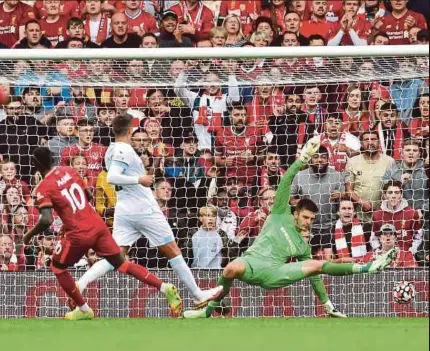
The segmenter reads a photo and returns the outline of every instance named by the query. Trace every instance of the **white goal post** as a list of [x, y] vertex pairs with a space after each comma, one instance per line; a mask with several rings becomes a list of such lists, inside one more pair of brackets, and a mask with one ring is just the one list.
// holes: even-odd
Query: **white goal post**
[[[291, 203], [300, 198], [312, 198], [321, 209], [309, 236], [315, 259], [347, 259], [366, 263], [391, 244], [380, 240], [383, 223], [394, 226], [397, 244], [402, 250], [401, 260], [387, 271], [377, 276], [323, 277], [330, 297], [337, 308], [349, 316], [428, 316], [428, 225], [428, 142], [429, 50], [423, 45], [400, 46], [278, 47], [213, 48], [0, 50], [0, 89], [5, 97], [0, 103], [0, 242], [13, 241], [13, 252], [6, 264], [0, 250], [0, 267], [11, 267], [0, 271], [0, 318], [59, 317], [66, 313], [65, 297], [48, 268], [50, 256], [62, 222], [57, 220], [49, 233], [38, 238], [30, 248], [21, 244], [22, 233], [37, 220], [38, 214], [30, 194], [39, 179], [32, 169], [30, 155], [35, 147], [43, 145], [53, 150], [56, 165], [69, 165], [78, 169], [95, 195], [95, 208], [111, 227], [116, 193], [105, 184], [103, 153], [112, 140], [111, 119], [120, 112], [132, 114], [135, 124], [133, 146], [147, 169], [156, 174], [155, 194], [173, 230], [180, 249], [202, 288], [214, 287], [224, 265], [240, 255], [252, 244], [269, 214], [277, 186], [303, 145], [311, 136], [320, 134], [324, 141], [327, 165], [320, 180], [315, 181], [317, 172], [311, 167], [301, 172], [293, 182]], [[229, 298], [233, 317], [320, 316], [324, 313], [307, 280], [271, 292], [236, 282]], [[90, 303], [101, 317], [168, 317], [167, 305], [161, 295], [129, 278], [110, 273], [99, 281], [91, 284], [86, 293]], [[162, 279], [179, 285], [186, 309], [192, 307], [192, 300], [157, 251], [142, 238], [131, 249], [130, 258], [152, 269]], [[364, 240], [361, 250], [355, 247], [350, 236], [339, 234], [339, 201], [334, 194], [345, 194], [346, 183], [355, 186], [355, 209]], [[364, 171], [350, 160], [362, 151], [360, 134], [373, 129], [378, 137], [378, 151], [387, 158], [385, 163]], [[404, 280], [413, 282], [418, 295], [412, 305], [402, 306], [393, 302], [392, 291], [395, 283]], [[401, 180], [404, 197], [395, 209], [384, 201], [384, 185]], [[410, 168], [404, 167], [402, 150], [405, 143], [419, 148], [419, 154]], [[216, 227], [202, 230], [199, 210], [215, 210]], [[85, 257], [72, 273], [78, 278], [91, 264], [91, 257]], [[386, 127], [381, 121], [384, 110], [397, 117], [398, 124]], [[246, 111], [245, 121], [236, 122], [231, 114], [235, 107]], [[87, 143], [79, 128], [90, 127], [91, 141]], [[184, 151], [193, 140], [197, 149]], [[330, 131], [330, 123], [337, 125], [338, 131]], [[366, 200], [371, 203], [371, 209], [364, 209]], [[391, 213], [393, 218], [389, 221], [383, 213]], [[167, 195], [156, 191], [167, 188]], [[355, 231], [348, 222], [344, 227]]]

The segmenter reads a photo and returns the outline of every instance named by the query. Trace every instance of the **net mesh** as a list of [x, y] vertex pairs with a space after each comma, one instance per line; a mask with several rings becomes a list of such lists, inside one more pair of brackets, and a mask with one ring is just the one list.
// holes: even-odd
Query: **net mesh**
[[[326, 150], [294, 179], [290, 203], [294, 206], [300, 198], [311, 198], [321, 209], [310, 232], [304, 234], [311, 246], [314, 258], [362, 262], [370, 262], [394, 244], [400, 247], [401, 255], [392, 268], [409, 268], [391, 272], [376, 282], [366, 278], [330, 281], [332, 298], [339, 304], [352, 300], [351, 315], [399, 315], [416, 316], [428, 313], [425, 267], [428, 263], [428, 104], [428, 56], [375, 58], [365, 57], [275, 59], [139, 60], [1, 60], [0, 65], [0, 158], [1, 227], [0, 270], [16, 272], [0, 276], [0, 301], [0, 317], [37, 316], [56, 316], [63, 311], [64, 296], [53, 282], [48, 269], [62, 224], [58, 216], [50, 229], [28, 246], [22, 245], [22, 235], [34, 225], [39, 215], [31, 193], [41, 178], [31, 165], [30, 154], [39, 145], [51, 148], [56, 165], [70, 165], [78, 170], [93, 193], [95, 209], [112, 229], [116, 198], [115, 190], [107, 184], [103, 158], [107, 148], [114, 140], [111, 124], [115, 115], [127, 113], [134, 117], [132, 145], [148, 171], [155, 175], [154, 194], [173, 231], [184, 258], [205, 287], [214, 285], [220, 269], [244, 252], [259, 234], [270, 211], [279, 182], [309, 138], [320, 134]], [[267, 294], [260, 289], [237, 287], [232, 296], [233, 314], [239, 316], [318, 315], [308, 283], [303, 281], [293, 288]], [[141, 291], [130, 281], [111, 275], [100, 282], [97, 289], [87, 291], [104, 303], [98, 307], [107, 316], [129, 316], [135, 303], [145, 311], [137, 315], [165, 316], [166, 310], [161, 298], [146, 288]], [[129, 258], [140, 264], [159, 270], [169, 269], [167, 261], [143, 236], [130, 249]], [[395, 282], [406, 278], [415, 281], [418, 295], [416, 308], [394, 306], [388, 294]], [[370, 146], [362, 144], [362, 132], [376, 130], [378, 160], [370, 165], [361, 159]], [[390, 181], [402, 181], [403, 194], [393, 200], [383, 188]], [[97, 259], [91, 251], [75, 266], [77, 276], [90, 267]], [[394, 241], [380, 239], [385, 224], [394, 225]], [[373, 293], [380, 305], [364, 309]], [[353, 199], [354, 215], [346, 213], [349, 202], [339, 199]], [[167, 279], [175, 279], [170, 271], [159, 273]], [[363, 235], [359, 245], [352, 239], [357, 233]], [[119, 302], [114, 299], [123, 289], [126, 293]], [[34, 297], [43, 295], [34, 308]], [[295, 312], [288, 304], [298, 305]], [[37, 276], [28, 271], [40, 271]]]

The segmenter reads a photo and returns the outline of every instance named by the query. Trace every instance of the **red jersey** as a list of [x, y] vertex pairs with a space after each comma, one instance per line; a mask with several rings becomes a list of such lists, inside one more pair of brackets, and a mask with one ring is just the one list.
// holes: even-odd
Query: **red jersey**
[[33, 192], [38, 209], [47, 208], [52, 208], [59, 216], [63, 223], [63, 229], [66, 235], [70, 235], [85, 236], [89, 233], [93, 233], [95, 228], [105, 228], [106, 226], [102, 219], [88, 202], [87, 196], [84, 190], [86, 187], [83, 180], [79, 175], [77, 171], [70, 167], [58, 167], [50, 171], [41, 182], [36, 187]]
[[[76, 17], [80, 18], [80, 9], [79, 2], [76, 0], [66, 0], [61, 2], [60, 11], [60, 15], [65, 17], [67, 18]], [[43, 4], [43, 0], [37, 0], [34, 6], [35, 11], [38, 18], [43, 18], [47, 16], [47, 14], [46, 9], [45, 9]]]
[[397, 241], [401, 249], [408, 251], [412, 244], [414, 234], [421, 229], [421, 223], [418, 212], [408, 205], [405, 199], [402, 205], [397, 211], [391, 211], [386, 208], [385, 202], [383, 202], [380, 209], [374, 212], [372, 219], [372, 230], [378, 237], [380, 234], [380, 229], [383, 224], [391, 224], [396, 227]]
[[219, 17], [224, 18], [228, 15], [235, 15], [239, 17], [242, 25], [242, 30], [246, 36], [252, 32], [252, 24], [255, 18], [260, 17], [261, 7], [261, 2], [253, 0], [232, 0], [230, 1], [222, 1], [221, 3]]
[[198, 3], [193, 9], [189, 9], [186, 4], [185, 1], [181, 0], [179, 3], [171, 7], [170, 10], [175, 12], [178, 17], [178, 23], [180, 24], [185, 23], [193, 25], [196, 31], [194, 35], [200, 39], [204, 39], [208, 38], [212, 29], [215, 25], [214, 20], [214, 16], [211, 10], [200, 1]]
[[274, 8], [273, 10], [269, 8], [263, 10], [261, 15], [269, 18], [273, 18], [276, 20], [276, 24], [279, 30], [279, 35], [280, 35], [285, 32], [286, 29], [284, 19], [285, 15], [289, 12], [285, 4]]
[[410, 27], [405, 22], [408, 16], [412, 16], [415, 20], [414, 27], [419, 27], [422, 29], [427, 29], [427, 23], [424, 16], [422, 14], [409, 10], [401, 17], [399, 18], [394, 17], [393, 14], [389, 14], [386, 16], [381, 18], [382, 24], [379, 31], [387, 34], [390, 39], [390, 45], [406, 45], [410, 44], [409, 39], [409, 33]]
[[410, 133], [415, 137], [427, 137], [429, 134], [429, 123], [428, 119], [420, 118], [422, 117], [418, 117], [416, 118], [412, 118], [410, 124]]
[[130, 33], [136, 32], [134, 31], [134, 27], [138, 27], [139, 28], [146, 33], [158, 33], [159, 31], [156, 20], [155, 19], [151, 14], [142, 10], [141, 9], [137, 15], [132, 17], [125, 11], [124, 12], [128, 19], [129, 30], [129, 34]]
[[262, 145], [262, 137], [257, 128], [251, 127], [246, 127], [241, 134], [236, 134], [233, 130], [231, 126], [222, 128], [219, 130], [215, 139], [215, 154], [219, 156], [230, 157], [235, 157], [233, 165], [226, 169], [226, 176], [231, 177], [235, 176], [241, 179], [246, 184], [252, 184], [257, 173], [257, 169], [256, 165], [250, 165], [240, 156], [252, 155], [256, 155], [258, 145]]
[[268, 216], [267, 212], [263, 208], [253, 212], [247, 215], [240, 224], [237, 234], [238, 236], [251, 237], [256, 237], [260, 234], [261, 230], [264, 225], [266, 219], [261, 219], [259, 215], [262, 211]]
[[[326, 19], [331, 22], [336, 22], [340, 20], [344, 13], [343, 6], [343, 1], [339, 0], [330, 0], [328, 1], [327, 2], [327, 8]], [[307, 20], [311, 18], [311, 10], [312, 0], [308, 0], [305, 7], [304, 18], [304, 20]]]
[[67, 31], [67, 23], [68, 19], [65, 17], [59, 16], [58, 20], [52, 23], [48, 23], [46, 18], [40, 20], [40, 24], [43, 35], [44, 34], [54, 47], [56, 46], [58, 42], [64, 41], [67, 36], [66, 29]]
[[[367, 40], [370, 34], [372, 29], [372, 25], [364, 19], [360, 17], [357, 16], [353, 23], [352, 28], [356, 33], [360, 39], [362, 39]], [[348, 46], [354, 45], [348, 32], [346, 32], [343, 36], [341, 43], [341, 45]], [[331, 37], [335, 36], [339, 31], [341, 28], [342, 24], [338, 22], [336, 23], [335, 24], [335, 31], [332, 33]]]
[[365, 112], [359, 112], [352, 116], [345, 110], [340, 110], [343, 120], [343, 129], [342, 127], [343, 132], [349, 132], [357, 136], [362, 132], [370, 130], [371, 126], [371, 123], [369, 114]]
[[86, 63], [78, 61], [63, 61], [57, 65], [57, 70], [65, 74], [70, 80], [74, 80], [88, 75], [87, 70]]
[[317, 21], [310, 19], [312, 20], [304, 21], [300, 29], [300, 34], [308, 38], [312, 35], [318, 34], [322, 36], [327, 43], [331, 37], [337, 33], [336, 28], [336, 24], [332, 22], [325, 20], [321, 21]]
[[67, 147], [62, 151], [61, 155], [60, 166], [69, 166], [72, 158], [79, 155], [85, 157], [87, 161], [88, 186], [94, 188], [96, 184], [98, 175], [102, 170], [103, 161], [107, 149], [105, 146], [95, 143], [91, 143], [90, 146], [84, 149], [77, 144]]
[[4, 3], [0, 3], [0, 43], [4, 44], [10, 48], [19, 40], [19, 27], [24, 26], [27, 21], [35, 18], [34, 9], [30, 6], [19, 1], [13, 10], [9, 12], [5, 11], [5, 7]]

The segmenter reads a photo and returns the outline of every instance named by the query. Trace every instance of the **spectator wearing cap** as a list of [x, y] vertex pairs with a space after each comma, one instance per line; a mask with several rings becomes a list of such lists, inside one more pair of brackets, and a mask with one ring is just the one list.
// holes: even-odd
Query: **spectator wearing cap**
[[228, 91], [224, 92], [221, 87], [221, 82], [218, 74], [214, 72], [209, 72], [204, 75], [205, 80], [209, 85], [199, 93], [193, 91], [188, 88], [186, 83], [191, 70], [188, 66], [178, 77], [175, 83], [175, 94], [182, 99], [187, 106], [192, 109], [192, 114], [194, 121], [194, 126], [196, 134], [199, 140], [199, 150], [212, 150], [213, 140], [213, 133], [221, 124], [220, 122], [225, 112], [227, 112], [227, 106], [232, 103], [240, 101], [240, 95], [238, 83], [235, 74], [231, 71], [228, 77]]
[[214, 26], [214, 16], [211, 10], [200, 0], [180, 0], [177, 4], [173, 6], [169, 9], [177, 14], [178, 18], [178, 30], [184, 35], [188, 36], [193, 42], [197, 42], [199, 40], [208, 38], [211, 30]]
[[57, 43], [65, 40], [67, 33], [66, 34], [67, 22], [68, 18], [60, 13], [61, 4], [61, 0], [52, 0], [45, 3], [46, 15], [40, 21], [41, 29], [44, 34], [51, 43], [54, 48], [57, 44]]
[[128, 20], [127, 16], [123, 13], [118, 12], [113, 15], [110, 22], [111, 28], [111, 36], [102, 42], [101, 46], [107, 48], [139, 48], [141, 44], [141, 38], [138, 34], [133, 32], [129, 33], [129, 27]]
[[61, 153], [60, 162], [60, 166], [66, 166], [70, 165], [71, 158], [75, 156], [83, 156], [86, 158], [88, 167], [88, 186], [94, 189], [96, 184], [98, 174], [102, 171], [103, 167], [104, 158], [107, 148], [104, 146], [93, 142], [94, 134], [94, 122], [86, 119], [82, 119], [77, 122], [78, 134], [78, 140], [76, 144], [64, 148]]
[[357, 15], [360, 7], [360, 0], [345, 0], [343, 3], [343, 8], [344, 14], [340, 20], [336, 24], [330, 40], [328, 40], [328, 46], [348, 45], [361, 46], [368, 45], [368, 38], [371, 32], [372, 25], [363, 18]]
[[429, 201], [427, 186], [428, 180], [423, 159], [420, 156], [420, 152], [421, 144], [416, 140], [412, 139], [408, 139], [404, 141], [402, 148], [402, 159], [397, 161], [384, 175], [383, 179], [384, 183], [391, 181], [398, 181], [402, 182], [403, 196], [408, 202], [408, 205], [421, 212], [421, 216], [423, 217], [425, 211], [428, 211]]
[[80, 119], [86, 119], [96, 123], [97, 118], [96, 111], [96, 107], [89, 103], [88, 99], [85, 95], [85, 88], [82, 86], [75, 86], [70, 87], [70, 94], [72, 99], [65, 104], [64, 107], [57, 107], [56, 114], [60, 116], [64, 115], [69, 116], [73, 118], [76, 124]]
[[146, 33], [158, 33], [157, 23], [154, 16], [142, 9], [142, 1], [131, 0], [127, 0], [123, 2], [125, 6], [124, 13], [128, 20], [129, 27], [128, 29], [129, 33], [134, 33], [141, 37]]
[[178, 18], [175, 12], [170, 10], [166, 10], [162, 15], [160, 27], [159, 46], [160, 48], [177, 47], [193, 47], [193, 42], [189, 37], [181, 35], [183, 34], [178, 28]]
[[330, 230], [331, 236], [327, 236], [328, 241], [322, 243], [322, 248], [326, 251], [331, 249], [333, 254], [337, 259], [341, 259], [347, 262], [350, 261], [361, 261], [366, 255], [371, 248], [369, 241], [371, 236], [371, 223], [363, 223], [357, 218], [354, 203], [349, 199], [346, 198], [339, 201], [338, 218]]
[[410, 137], [410, 134], [404, 123], [399, 120], [396, 105], [389, 103], [381, 105], [380, 112], [380, 122], [375, 127], [375, 131], [377, 131], [379, 138], [379, 143], [383, 154], [390, 156], [396, 160], [401, 160], [402, 156], [401, 154], [402, 146], [405, 140]]
[[[419, 214], [413, 207], [409, 206], [407, 201], [403, 197], [403, 193], [402, 182], [390, 180], [383, 185], [383, 200], [379, 209], [372, 215], [372, 231], [376, 237], [380, 237], [382, 225], [389, 223], [394, 226], [396, 231], [397, 240], [400, 248], [406, 251], [410, 251], [415, 254], [422, 240], [421, 222]], [[374, 240], [372, 244], [376, 249], [379, 245]]]
[[60, 156], [63, 150], [67, 147], [71, 147], [77, 143], [77, 139], [75, 135], [75, 122], [73, 117], [64, 115], [56, 118], [56, 130], [57, 134], [49, 139], [46, 146], [49, 148], [53, 155], [54, 159], [54, 165], [58, 166], [60, 162]]
[[329, 155], [329, 161], [330, 167], [334, 168], [337, 171], [342, 172], [345, 170], [348, 159], [359, 154], [361, 147], [360, 140], [352, 134], [346, 131], [342, 131], [343, 123], [343, 118], [341, 113], [336, 112], [328, 115], [328, 116], [325, 122], [324, 132], [321, 136], [321, 145], [327, 148]]
[[21, 97], [16, 96], [11, 98], [10, 102], [5, 106], [6, 118], [0, 122], [0, 159], [7, 159], [20, 166], [19, 175], [29, 184], [31, 171], [30, 162], [30, 156], [32, 152], [41, 142], [47, 135], [46, 127], [41, 124], [32, 116], [24, 114], [24, 108]]
[[360, 135], [361, 147], [361, 154], [350, 158], [347, 162], [345, 174], [345, 185], [347, 193], [357, 205], [357, 216], [363, 222], [370, 222], [372, 217], [373, 211], [379, 207], [381, 199], [382, 178], [386, 171], [394, 165], [394, 160], [389, 156], [381, 153], [379, 143], [378, 133], [375, 131], [365, 131]]
[[17, 257], [13, 254], [14, 246], [12, 237], [6, 234], [1, 233], [0, 238], [0, 271], [9, 271], [14, 272], [18, 271]]
[[[398, 242], [397, 232], [395, 226], [391, 224], [383, 224], [380, 229], [380, 234], [378, 238], [379, 244], [379, 248], [373, 251], [366, 254], [362, 261], [366, 263], [375, 260], [395, 247], [399, 247]], [[417, 264], [411, 251], [405, 250], [400, 247], [396, 259], [390, 264], [390, 268], [396, 268], [417, 267]]]
[[[325, 147], [321, 146], [318, 152], [310, 159], [310, 167], [298, 173], [294, 179], [291, 188], [291, 194], [290, 203], [293, 207], [298, 203], [300, 199], [310, 199], [316, 203], [320, 210], [316, 217], [311, 230], [312, 233], [311, 246], [321, 247], [322, 243], [327, 242], [327, 237], [330, 237], [330, 230], [335, 221], [335, 213], [337, 212], [339, 200], [343, 195], [345, 188], [344, 177], [342, 173], [336, 171], [329, 167], [329, 156], [328, 151]], [[328, 252], [327, 256], [331, 255]]]
[[270, 129], [274, 136], [271, 145], [276, 146], [277, 152], [281, 158], [281, 166], [286, 167], [293, 164], [302, 147], [314, 134], [315, 127], [309, 120], [307, 115], [301, 110], [302, 104], [300, 95], [292, 92], [287, 95], [285, 101], [285, 113], [278, 115], [272, 115], [269, 121]]
[[66, 34], [67, 36], [65, 41], [59, 42], [56, 46], [57, 49], [62, 48], [68, 48], [68, 45], [71, 38], [77, 38], [83, 40], [83, 48], [100, 48], [100, 46], [91, 41], [89, 38], [85, 36], [84, 23], [81, 18], [74, 17], [68, 18], [67, 25]]
[[114, 118], [115, 118], [117, 114], [115, 106], [112, 104], [108, 104], [97, 107], [97, 122], [95, 126], [95, 135], [94, 140], [98, 143], [107, 147], [114, 141], [115, 137], [112, 128], [112, 122]]
[[427, 23], [424, 16], [407, 8], [408, 0], [401, 1], [395, 0], [389, 0], [392, 8], [392, 12], [383, 17], [378, 18], [375, 22], [373, 27], [375, 31], [386, 33], [390, 38], [391, 45], [405, 45], [409, 44], [409, 29], [414, 26], [420, 27], [422, 29], [427, 29]]
[[40, 23], [36, 19], [32, 19], [25, 23], [25, 29], [23, 39], [22, 37], [20, 41], [16, 42], [13, 48], [20, 49], [42, 49], [51, 48], [52, 46], [51, 42], [43, 34]]
[[336, 34], [336, 26], [334, 23], [327, 20], [326, 15], [328, 11], [327, 5], [327, 1], [323, 1], [311, 0], [311, 15], [309, 20], [304, 21], [300, 29], [300, 33], [305, 37], [309, 38], [313, 35], [317, 34], [321, 35], [326, 43], [330, 38]]
[[93, 42], [100, 45], [110, 36], [111, 23], [110, 25], [111, 19], [109, 18], [107, 13], [102, 11], [102, 5], [103, 5], [101, 0], [85, 0], [84, 5], [84, 11], [86, 17], [84, 21], [84, 27], [85, 33], [89, 38]]

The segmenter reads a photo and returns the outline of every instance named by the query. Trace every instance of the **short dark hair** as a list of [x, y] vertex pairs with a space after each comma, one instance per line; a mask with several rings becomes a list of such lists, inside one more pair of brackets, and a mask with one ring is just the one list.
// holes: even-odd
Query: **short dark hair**
[[396, 111], [397, 113], [397, 107], [394, 103], [388, 102], [386, 103], [385, 103], [380, 107], [380, 111]]
[[246, 106], [241, 102], [233, 102], [229, 107], [229, 111], [230, 113], [234, 110], [246, 110]]
[[384, 184], [382, 189], [384, 193], [385, 192], [387, 191], [389, 187], [398, 187], [403, 193], [403, 185], [401, 181], [397, 180], [390, 180]]
[[68, 38], [66, 41], [66, 45], [68, 48], [68, 45], [72, 42], [79, 42], [83, 44], [84, 46], [84, 40], [80, 38], [76, 37], [70, 37], [72, 38]]
[[83, 27], [84, 23], [83, 20], [77, 17], [71, 17], [67, 22], [67, 29], [68, 29], [73, 26], [80, 25], [82, 25]]
[[408, 138], [404, 140], [402, 147], [403, 149], [406, 145], [407, 146], [413, 145], [418, 147], [421, 148], [421, 143], [416, 139], [412, 138]]
[[27, 30], [28, 26], [31, 24], [36, 24], [40, 26], [38, 27], [41, 27], [40, 23], [35, 19], [31, 19], [25, 23], [25, 30]]
[[29, 86], [25, 87], [22, 91], [22, 93], [21, 91], [23, 97], [31, 91], [37, 91], [40, 95], [41, 93], [41, 87], [37, 86]]
[[155, 39], [158, 46], [159, 42], [159, 38], [154, 34], [150, 32], [149, 32], [147, 33], [146, 33], [142, 36], [141, 41], [142, 43], [143, 41], [146, 37], [151, 37]]
[[41, 171], [45, 171], [49, 170], [53, 167], [54, 161], [53, 155], [49, 148], [45, 147], [39, 147], [34, 150], [33, 155], [34, 166], [35, 166], [37, 170]]
[[273, 22], [271, 18], [269, 17], [264, 16], [260, 16], [255, 20], [254, 27], [255, 32], [260, 23], [265, 23], [269, 24], [273, 31], [275, 32]]
[[78, 126], [76, 127], [93, 126], [96, 124], [93, 121], [85, 118], [80, 119], [76, 124]]
[[97, 116], [101, 111], [112, 110], [116, 110], [116, 106], [112, 103], [106, 103], [108, 104], [103, 104], [98, 106], [97, 109]]
[[421, 29], [417, 34], [417, 41], [429, 41], [429, 33], [428, 29]]
[[309, 199], [304, 198], [304, 199], [299, 200], [299, 201], [296, 206], [296, 212], [299, 212], [303, 210], [307, 210], [314, 213], [318, 213], [319, 211], [319, 209], [315, 202]]
[[148, 98], [150, 97], [157, 92], [161, 92], [165, 98], [166, 96], [165, 92], [161, 89], [152, 88], [147, 91], [146, 96]]
[[328, 149], [324, 146], [321, 145], [318, 150], [317, 153], [318, 154], [327, 154], [327, 155], [329, 154]]
[[132, 137], [133, 137], [137, 134], [139, 133], [143, 133], [148, 134], [146, 130], [142, 128], [138, 128], [132, 133]]
[[308, 41], [309, 43], [314, 40], [322, 40], [325, 46], [326, 44], [327, 46], [327, 42], [326, 39], [322, 36], [318, 34], [313, 34], [308, 37]]
[[387, 39], [390, 40], [389, 36], [385, 33], [381, 32], [380, 32], [376, 33], [376, 34], [373, 39], [373, 43], [375, 40], [377, 36], [382, 37]]
[[360, 135], [360, 141], [363, 141], [365, 135], [366, 135], [370, 134], [375, 135], [379, 138], [378, 132], [375, 130], [367, 130], [363, 131]]
[[131, 115], [127, 114], [120, 114], [113, 119], [112, 124], [112, 128], [114, 132], [115, 136], [123, 136], [127, 134], [129, 129], [132, 125], [133, 118]]
[[297, 40], [299, 39], [297, 33], [291, 32], [292, 31], [287, 31], [283, 33], [282, 38], [283, 40], [286, 34], [293, 35], [295, 36]]
[[334, 112], [330, 113], [327, 117], [326, 120], [329, 119], [334, 119], [338, 120], [343, 121], [343, 117], [342, 113], [338, 112]]

